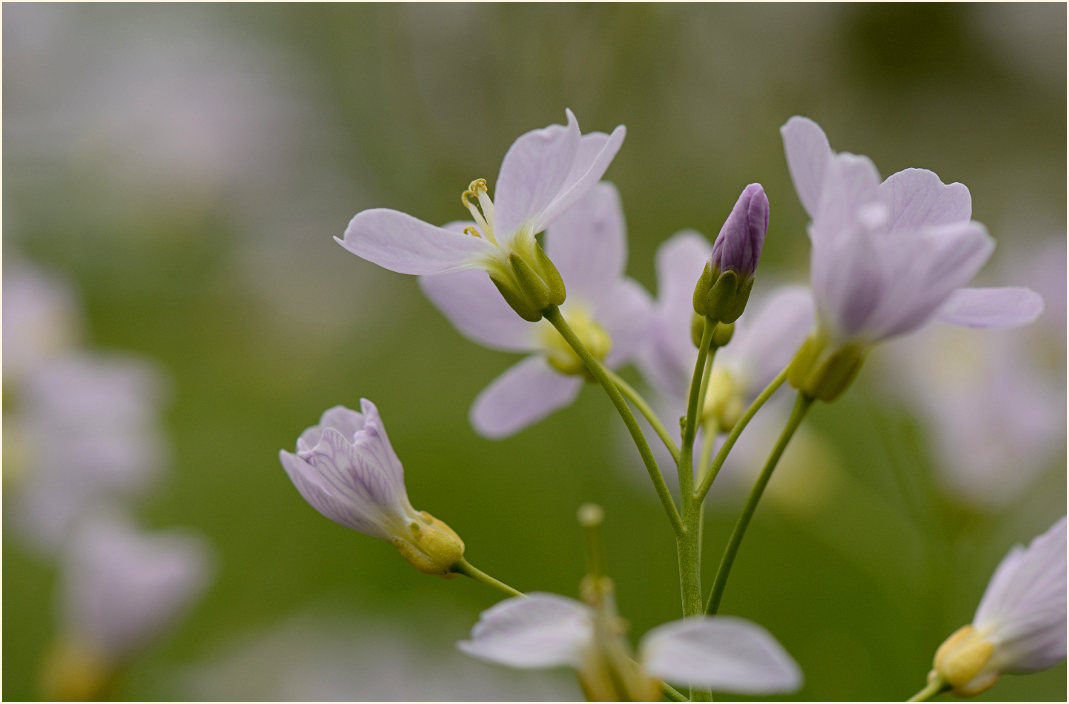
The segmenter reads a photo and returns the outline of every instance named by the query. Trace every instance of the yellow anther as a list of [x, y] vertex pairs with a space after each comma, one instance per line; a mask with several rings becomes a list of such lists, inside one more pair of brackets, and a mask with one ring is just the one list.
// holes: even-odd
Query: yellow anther
[[481, 234], [475, 227], [471, 226], [466, 226], [463, 231], [465, 235], [466, 234], [477, 238], [481, 238]]
[[462, 204], [469, 209], [475, 205], [468, 199], [478, 199], [479, 194], [488, 192], [486, 179], [480, 178], [472, 181], [469, 185], [468, 189], [462, 193]]

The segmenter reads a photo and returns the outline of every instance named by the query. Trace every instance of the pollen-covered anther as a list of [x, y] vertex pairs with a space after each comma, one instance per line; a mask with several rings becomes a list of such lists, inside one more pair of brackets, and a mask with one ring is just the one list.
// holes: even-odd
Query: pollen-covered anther
[[464, 233], [477, 237], [482, 237], [495, 244], [496, 240], [494, 236], [493, 227], [494, 208], [493, 203], [488, 194], [487, 180], [480, 178], [470, 182], [468, 189], [463, 192], [461, 196], [462, 204], [469, 210], [477, 226], [464, 228]]

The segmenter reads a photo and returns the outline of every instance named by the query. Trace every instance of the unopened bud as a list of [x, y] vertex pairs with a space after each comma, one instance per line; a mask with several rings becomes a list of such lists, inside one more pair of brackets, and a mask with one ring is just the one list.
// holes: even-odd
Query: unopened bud
[[747, 302], [767, 231], [769, 215], [769, 204], [761, 184], [747, 185], [737, 201], [714, 243], [711, 256], [695, 288], [693, 303], [695, 312], [721, 322], [732, 323], [741, 315]]
[[[710, 348], [718, 348], [726, 346], [733, 337], [734, 329], [734, 323], [709, 323], [715, 325], [710, 344]], [[692, 341], [695, 347], [700, 347], [705, 325], [706, 317], [693, 314], [691, 324], [691, 335]]]
[[393, 542], [403, 557], [419, 570], [424, 573], [446, 577], [456, 576], [450, 569], [459, 562], [463, 556], [465, 548], [463, 541], [450, 526], [425, 511], [420, 511], [418, 520], [412, 521], [409, 525], [409, 537], [394, 537]]

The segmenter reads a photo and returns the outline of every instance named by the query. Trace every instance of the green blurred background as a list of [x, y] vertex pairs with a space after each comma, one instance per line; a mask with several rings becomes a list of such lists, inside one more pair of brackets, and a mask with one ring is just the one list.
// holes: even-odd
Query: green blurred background
[[[692, 226], [713, 237], [744, 184], [762, 181], [773, 208], [761, 276], [804, 282], [809, 265], [805, 218], [787, 173], [778, 128], [794, 113], [821, 123], [835, 148], [870, 155], [883, 174], [918, 165], [970, 186], [975, 215], [1000, 243], [988, 272], [1045, 238], [1065, 238], [1066, 148], [1065, 5], [480, 4], [4, 5], [3, 247], [74, 280], [85, 304], [92, 345], [150, 356], [168, 369], [174, 388], [166, 419], [174, 453], [167, 480], [136, 513], [147, 527], [189, 526], [209, 537], [219, 555], [218, 579], [190, 617], [132, 668], [122, 696], [133, 699], [316, 699], [323, 689], [264, 689], [270, 666], [224, 667], [247, 639], [309, 612], [373, 644], [393, 627], [431, 655], [396, 655], [412, 663], [450, 649], [498, 595], [468, 580], [443, 581], [415, 573], [390, 547], [326, 521], [301, 500], [276, 459], [326, 407], [374, 399], [405, 466], [411, 502], [447, 521], [466, 539], [470, 561], [520, 589], [576, 595], [584, 567], [575, 511], [586, 500], [605, 506], [608, 557], [622, 612], [636, 636], [679, 615], [674, 545], [666, 522], [602, 394], [588, 387], [575, 405], [505, 441], [482, 440], [466, 421], [476, 393], [516, 359], [464, 340], [420, 293], [415, 279], [378, 269], [341, 249], [332, 239], [361, 208], [393, 207], [434, 223], [463, 217], [457, 196], [473, 177], [493, 178], [512, 139], [575, 112], [584, 131], [627, 125], [627, 141], [606, 175], [621, 191], [630, 234], [629, 275], [654, 288], [653, 252], [674, 231]], [[761, 507], [741, 552], [721, 610], [757, 620], [777, 636], [807, 674], [800, 698], [814, 700], [905, 699], [923, 685], [935, 647], [970, 618], [992, 570], [1012, 544], [1029, 540], [1065, 512], [1064, 448], [1033, 487], [999, 511], [971, 509], [935, 490], [923, 426], [880, 391], [875, 363], [846, 398], [811, 415], [829, 461], [812, 475], [838, 477], [811, 502], [770, 501]], [[4, 539], [3, 697], [33, 700], [37, 662], [53, 631], [53, 568]], [[982, 700], [1066, 699], [1065, 664], [1038, 675], [1006, 678]], [[706, 517], [708, 578], [739, 506], [738, 496], [717, 502]], [[391, 666], [339, 652], [334, 659], [370, 681]], [[503, 686], [490, 699], [537, 697], [488, 665]], [[581, 697], [567, 673], [547, 673], [514, 681], [554, 680], [564, 697]], [[1064, 390], [1064, 338], [1049, 383]], [[388, 697], [370, 685], [341, 698]]]

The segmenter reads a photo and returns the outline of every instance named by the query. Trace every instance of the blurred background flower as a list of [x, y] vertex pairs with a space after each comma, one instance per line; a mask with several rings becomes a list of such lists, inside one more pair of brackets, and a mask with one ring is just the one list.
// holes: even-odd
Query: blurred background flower
[[[637, 634], [680, 615], [673, 539], [649, 487], [623, 480], [611, 408], [596, 392], [511, 438], [489, 442], [471, 430], [466, 413], [477, 392], [515, 358], [471, 344], [422, 296], [417, 283], [348, 255], [332, 239], [360, 209], [388, 206], [438, 224], [457, 218], [457, 196], [473, 178], [492, 174], [512, 140], [574, 109], [586, 131], [627, 125], [627, 140], [607, 174], [620, 191], [629, 231], [628, 275], [654, 289], [654, 251], [683, 227], [714, 234], [745, 183], [762, 182], [772, 211], [757, 282], [807, 280], [806, 216], [792, 189], [778, 129], [793, 113], [813, 117], [843, 149], [868, 154], [885, 174], [919, 164], [970, 187], [974, 218], [988, 226], [999, 247], [980, 281], [1041, 288], [1048, 273], [1062, 281], [1047, 298], [1050, 337], [1013, 357], [1019, 389], [1043, 388], [1024, 413], [1065, 406], [1064, 249], [1035, 266], [1025, 253], [1065, 241], [1066, 8], [1056, 4], [975, 5], [407, 4], [66, 5], [14, 4], [3, 6], [4, 423], [18, 417], [20, 368], [9, 333], [26, 307], [40, 305], [74, 320], [43, 336], [45, 349], [121, 350], [168, 370], [170, 400], [163, 417], [172, 468], [136, 504], [138, 522], [150, 531], [181, 524], [207, 537], [217, 554], [217, 577], [188, 619], [133, 664], [119, 696], [132, 699], [368, 699], [577, 697], [568, 679], [561, 694], [543, 681], [472, 673], [481, 690], [458, 688], [453, 644], [498, 596], [467, 580], [421, 580], [388, 546], [365, 540], [309, 511], [278, 465], [276, 453], [326, 408], [371, 397], [388, 419], [414, 505], [430, 505], [464, 537], [471, 561], [517, 587], [573, 595], [584, 568], [575, 507], [595, 500], [606, 508], [605, 541], [620, 606]], [[842, 400], [813, 414], [811, 429], [824, 449], [800, 454], [790, 482], [804, 488], [807, 461], [821, 487], [793, 505], [788, 490], [760, 508], [739, 557], [721, 610], [766, 625], [805, 671], [804, 699], [891, 699], [915, 692], [940, 641], [969, 617], [993, 566], [1011, 546], [1041, 532], [1066, 511], [1064, 435], [998, 441], [1007, 464], [973, 476], [991, 478], [1034, 464], [1005, 500], [975, 501], [988, 491], [943, 459], [945, 410], [934, 411], [913, 395], [889, 397], [874, 369], [897, 354], [891, 345], [872, 352], [870, 369]], [[10, 531], [4, 534], [4, 698], [34, 699], [38, 664], [51, 636], [55, 572]], [[272, 654], [298, 652], [316, 628], [285, 625], [325, 603], [326, 621], [346, 620], [313, 650], [354, 668], [328, 689], [316, 670], [276, 684], [261, 665], [228, 668], [262, 633]], [[1065, 699], [1065, 664], [1026, 678], [1007, 677], [981, 699]], [[67, 283], [11, 306], [12, 251]], [[729, 498], [706, 511], [707, 553], [723, 542], [738, 509]], [[355, 668], [363, 653], [390, 653], [420, 648], [414, 675], [383, 667]], [[997, 358], [995, 342], [976, 334], [968, 354]], [[939, 345], [926, 357], [947, 360], [959, 353]], [[5, 513], [20, 495], [5, 485]]]

